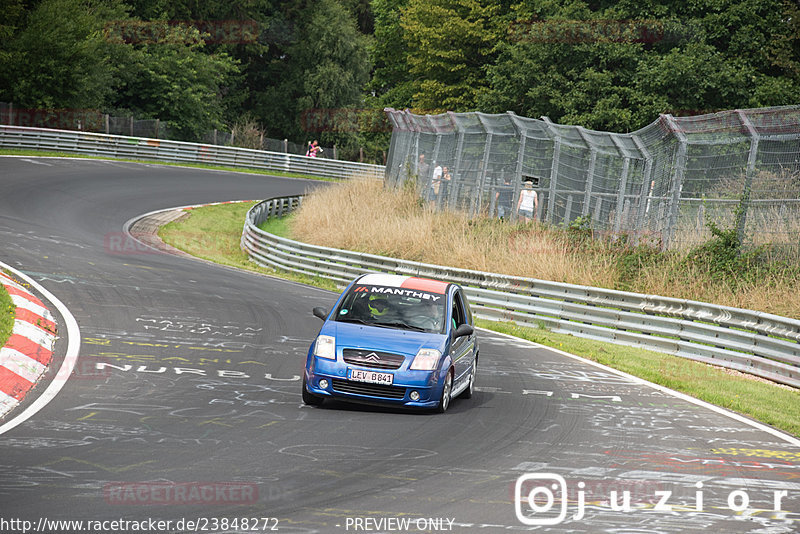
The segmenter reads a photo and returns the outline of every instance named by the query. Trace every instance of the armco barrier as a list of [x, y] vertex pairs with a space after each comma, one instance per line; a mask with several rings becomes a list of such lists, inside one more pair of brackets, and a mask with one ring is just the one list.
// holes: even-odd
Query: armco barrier
[[278, 172], [294, 173], [322, 177], [345, 179], [357, 176], [366, 176], [384, 179], [384, 166], [354, 162], [316, 158], [284, 153], [262, 151], [228, 146], [199, 144], [167, 140], [129, 137], [86, 132], [0, 125], [0, 147], [10, 149], [57, 151], [111, 157], [243, 167]]
[[303, 197], [282, 197], [263, 201], [249, 210], [244, 224], [241, 245], [253, 261], [263, 266], [330, 279], [344, 285], [360, 273], [372, 271], [437, 278], [456, 282], [464, 287], [477, 317], [548, 328], [552, 331], [649, 349], [741, 371], [800, 388], [800, 321], [765, 313], [687, 300], [640, 294], [432, 265], [306, 244], [279, 237], [257, 227], [271, 217], [284, 215], [300, 205]]

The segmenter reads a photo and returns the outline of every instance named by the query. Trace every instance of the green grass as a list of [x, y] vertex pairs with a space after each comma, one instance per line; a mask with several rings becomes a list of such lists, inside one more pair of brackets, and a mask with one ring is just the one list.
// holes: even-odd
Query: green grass
[[11, 300], [10, 296], [4, 286], [0, 285], [0, 347], [3, 347], [8, 339], [12, 331], [15, 314], [15, 306]]
[[[169, 223], [160, 228], [158, 234], [165, 242], [196, 257], [224, 265], [279, 277], [336, 291], [336, 284], [327, 280], [298, 274], [281, 272], [261, 267], [250, 261], [248, 256], [239, 248], [245, 214], [256, 202], [244, 202], [196, 208], [188, 211], [188, 216], [180, 220]], [[282, 224], [276, 220], [275, 225]]]
[[301, 174], [267, 170], [245, 167], [237, 167], [185, 162], [169, 162], [143, 159], [121, 158], [116, 158], [108, 156], [96, 156], [62, 152], [8, 149], [0, 149], [0, 155], [8, 155], [48, 157], [63, 157], [83, 159], [106, 160], [162, 165], [227, 171], [283, 177], [296, 178], [324, 181], [336, 181], [335, 179]]
[[[796, 436], [800, 436], [800, 391], [745, 376], [738, 376], [724, 370], [682, 358], [656, 352], [550, 332], [542, 328], [521, 327], [515, 324], [478, 320], [478, 326], [529, 340], [583, 357], [753, 418]], [[319, 287], [334, 290], [336, 286], [320, 278], [300, 277], [256, 267], [238, 247], [245, 215], [252, 202], [205, 207], [192, 210], [189, 218], [163, 226], [159, 234], [165, 241], [191, 254], [226, 265], [280, 276]], [[274, 219], [261, 226], [264, 230], [283, 237], [291, 237], [291, 217], [284, 219]]]
[[289, 238], [291, 237], [290, 232], [291, 226], [294, 216], [290, 214], [288, 216], [280, 218], [272, 218], [261, 224], [259, 228], [276, 236]]

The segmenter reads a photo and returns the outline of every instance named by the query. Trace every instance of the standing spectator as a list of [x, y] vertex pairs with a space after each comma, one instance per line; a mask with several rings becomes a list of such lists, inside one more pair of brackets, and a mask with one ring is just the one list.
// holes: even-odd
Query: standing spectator
[[510, 178], [505, 177], [503, 186], [499, 187], [495, 197], [498, 218], [503, 219], [511, 215], [513, 198], [513, 187], [510, 182]]
[[522, 222], [528, 223], [531, 220], [535, 220], [536, 214], [538, 210], [538, 195], [533, 189], [533, 181], [525, 181], [523, 189], [520, 191], [520, 195], [517, 206], [517, 210]]
[[448, 194], [451, 183], [452, 177], [447, 166], [442, 166], [442, 174], [439, 191], [441, 199], [440, 206], [448, 202]]
[[437, 199], [440, 189], [441, 179], [442, 181], [443, 170], [442, 166], [437, 164], [434, 169], [429, 194], [429, 200], [434, 201]]
[[322, 149], [319, 145], [317, 140], [313, 140], [315, 141], [309, 143], [308, 148], [306, 155], [306, 156], [313, 157], [317, 157], [318, 153], [323, 151], [322, 150]]
[[425, 160], [425, 154], [420, 154], [417, 169], [418, 176], [418, 180], [426, 180], [422, 183], [427, 183], [429, 176], [430, 168], [429, 164]]

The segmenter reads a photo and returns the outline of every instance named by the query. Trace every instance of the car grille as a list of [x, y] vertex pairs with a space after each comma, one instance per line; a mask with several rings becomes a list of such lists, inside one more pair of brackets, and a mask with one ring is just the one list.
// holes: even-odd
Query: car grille
[[343, 349], [343, 358], [346, 363], [369, 368], [384, 369], [396, 369], [400, 368], [406, 358], [401, 355], [375, 351], [352, 349]]
[[342, 379], [333, 379], [333, 389], [340, 392], [394, 399], [404, 399], [407, 388], [401, 387], [350, 381]]

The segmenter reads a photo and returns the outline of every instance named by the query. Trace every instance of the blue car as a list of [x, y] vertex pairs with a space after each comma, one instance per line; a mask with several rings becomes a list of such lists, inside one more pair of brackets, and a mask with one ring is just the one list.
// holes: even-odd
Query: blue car
[[343, 292], [330, 312], [322, 308], [314, 308], [313, 313], [325, 322], [309, 350], [302, 383], [302, 398], [307, 405], [319, 405], [326, 399], [383, 404], [445, 412], [455, 396], [470, 398], [474, 392], [479, 349], [469, 304], [461, 287], [456, 284], [414, 277], [380, 274], [367, 274], [354, 279]]

